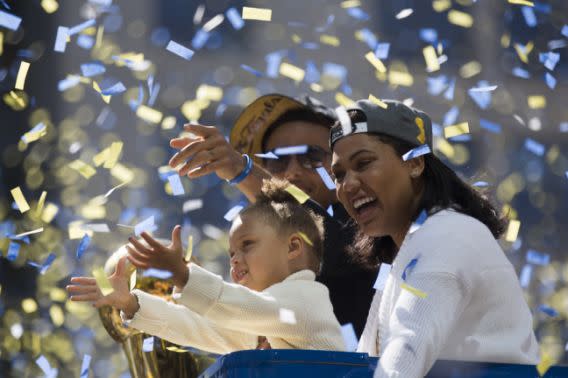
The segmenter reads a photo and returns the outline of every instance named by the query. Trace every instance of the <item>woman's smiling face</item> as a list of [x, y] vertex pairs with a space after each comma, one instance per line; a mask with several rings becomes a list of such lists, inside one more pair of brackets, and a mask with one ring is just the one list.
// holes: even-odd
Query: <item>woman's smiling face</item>
[[383, 142], [375, 135], [363, 133], [347, 136], [337, 141], [334, 146], [332, 160], [332, 171], [335, 177], [338, 198], [350, 215], [358, 224], [366, 235], [374, 237], [390, 236], [399, 246], [410, 224], [420, 198], [417, 188], [416, 178], [423, 172], [423, 158], [418, 158], [407, 161], [403, 161], [392, 146]]

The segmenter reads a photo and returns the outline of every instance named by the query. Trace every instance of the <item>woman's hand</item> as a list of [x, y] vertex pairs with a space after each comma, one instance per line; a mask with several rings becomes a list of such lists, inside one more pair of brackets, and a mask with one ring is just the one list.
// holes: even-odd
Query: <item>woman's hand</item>
[[169, 161], [170, 167], [174, 168], [183, 163], [184, 163], [179, 172], [180, 177], [186, 175], [190, 178], [197, 178], [215, 172], [219, 178], [226, 180], [232, 179], [238, 175], [244, 169], [245, 163], [242, 155], [233, 148], [215, 126], [205, 126], [197, 124], [186, 124], [183, 128], [199, 137], [194, 139], [186, 137], [176, 138], [170, 140], [170, 146], [179, 150]]
[[67, 291], [71, 296], [71, 301], [92, 302], [93, 306], [97, 308], [105, 305], [109, 305], [125, 312], [127, 316], [132, 317], [139, 307], [136, 297], [130, 293], [129, 286], [129, 275], [126, 266], [126, 257], [122, 257], [118, 262], [114, 273], [108, 278], [113, 288], [113, 292], [104, 296], [98, 286], [94, 277], [72, 277], [70, 282], [74, 285], [65, 286]]
[[145, 232], [141, 233], [142, 238], [146, 241], [147, 245], [145, 245], [133, 237], [128, 238], [131, 245], [126, 246], [128, 253], [127, 259], [135, 266], [144, 269], [152, 268], [169, 271], [173, 275], [172, 279], [175, 286], [182, 288], [185, 286], [189, 277], [189, 270], [183, 257], [183, 250], [181, 240], [181, 226], [177, 225], [172, 231], [172, 240], [170, 244], [166, 246], [157, 241]]

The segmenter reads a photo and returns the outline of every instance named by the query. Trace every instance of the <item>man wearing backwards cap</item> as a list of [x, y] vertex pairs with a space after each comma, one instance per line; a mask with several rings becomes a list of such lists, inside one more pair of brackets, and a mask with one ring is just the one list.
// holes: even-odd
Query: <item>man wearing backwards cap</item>
[[341, 324], [353, 323], [357, 336], [361, 335], [374, 291], [372, 287], [377, 275], [377, 267], [366, 267], [352, 260], [346, 251], [353, 241], [354, 229], [347, 223], [352, 223], [345, 210], [338, 202], [333, 189], [328, 189], [316, 169], [323, 168], [329, 173], [331, 160], [329, 145], [329, 132], [336, 119], [334, 111], [313, 98], [306, 96], [297, 100], [280, 94], [268, 94], [260, 97], [245, 108], [237, 119], [231, 132], [230, 145], [216, 128], [198, 125], [185, 125], [185, 130], [197, 135], [198, 139], [178, 138], [171, 140], [171, 146], [180, 150], [170, 161], [170, 166], [175, 167], [184, 163], [178, 174], [194, 178], [215, 172], [221, 178], [234, 185], [252, 201], [260, 190], [263, 179], [273, 176], [287, 180], [311, 196], [305, 204], [325, 218], [324, 258], [318, 280], [328, 287], [335, 314]]

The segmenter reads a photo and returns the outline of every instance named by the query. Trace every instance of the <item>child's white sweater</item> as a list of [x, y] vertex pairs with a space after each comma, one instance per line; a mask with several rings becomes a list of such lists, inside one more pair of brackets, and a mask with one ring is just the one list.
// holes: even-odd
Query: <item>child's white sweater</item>
[[[430, 217], [416, 232], [407, 235], [394, 262], [384, 288], [376, 292], [358, 350], [373, 355], [381, 355], [375, 377], [398, 377], [411, 378], [424, 376], [437, 359], [533, 364], [538, 362], [538, 346], [532, 327], [532, 318], [513, 267], [486, 226], [472, 217], [450, 210], [444, 210]], [[401, 287], [404, 283], [428, 295], [422, 298]], [[405, 281], [401, 277], [406, 268]], [[415, 264], [410, 264], [413, 259], [417, 259]]]
[[179, 345], [185, 345], [215, 353], [223, 354], [239, 350], [256, 348], [259, 336], [265, 336], [273, 349], [300, 349], [345, 350], [340, 326], [334, 315], [327, 287], [315, 281], [315, 274], [309, 270], [303, 270], [290, 275], [283, 281], [273, 285], [261, 292], [257, 292], [240, 285], [224, 282], [222, 278], [194, 264], [190, 264], [189, 280], [183, 290], [174, 294], [175, 304], [139, 290], [132, 290], [139, 300], [140, 307], [131, 320], [127, 320], [122, 313], [123, 319], [129, 322], [129, 326], [162, 338]]

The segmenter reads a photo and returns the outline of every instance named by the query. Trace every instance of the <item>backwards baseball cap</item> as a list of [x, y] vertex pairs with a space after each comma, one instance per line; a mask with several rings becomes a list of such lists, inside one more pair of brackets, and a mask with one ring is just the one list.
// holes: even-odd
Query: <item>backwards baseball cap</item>
[[321, 102], [314, 98], [306, 95], [296, 99], [280, 94], [267, 94], [258, 98], [245, 108], [238, 117], [230, 134], [230, 143], [237, 151], [251, 155], [263, 152], [262, 147], [263, 140], [274, 123], [281, 117], [290, 111], [305, 109], [313, 113], [317, 116], [321, 116], [323, 120], [329, 121], [330, 128], [336, 119], [335, 113], [333, 109], [325, 106]]
[[[427, 144], [432, 151], [432, 123], [430, 118], [426, 113], [408, 106], [399, 101], [393, 100], [383, 100], [381, 105], [369, 100], [364, 99], [358, 101], [352, 106], [346, 108], [340, 107], [335, 110], [339, 121], [332, 129], [330, 135], [330, 146], [333, 147], [334, 143], [346, 136], [358, 133], [377, 133], [387, 135], [410, 143], [416, 146]], [[366, 121], [353, 123], [347, 113], [354, 110], [365, 114]]]

